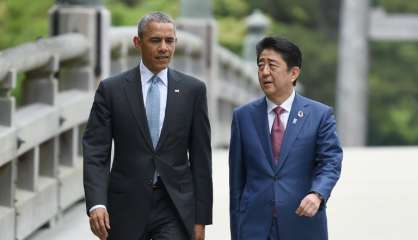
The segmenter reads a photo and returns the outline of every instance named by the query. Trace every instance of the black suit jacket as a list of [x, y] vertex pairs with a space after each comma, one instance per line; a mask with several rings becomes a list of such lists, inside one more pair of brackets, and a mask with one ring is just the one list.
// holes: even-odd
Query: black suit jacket
[[[204, 83], [192, 77], [171, 69], [168, 70], [168, 78], [167, 101], [165, 117], [158, 144], [154, 151], [147, 123], [139, 70], [138, 66], [128, 71], [100, 82], [95, 97], [83, 139], [84, 175], [84, 184], [87, 210], [98, 204], [106, 204], [110, 217], [111, 229], [109, 239], [137, 240], [143, 233], [151, 208], [152, 181], [155, 168], [156, 168], [191, 238], [193, 234], [194, 224], [212, 224], [212, 186], [210, 132], [207, 108], [206, 88]], [[112, 141], [114, 141], [114, 155], [112, 168], [110, 172], [110, 160]]]

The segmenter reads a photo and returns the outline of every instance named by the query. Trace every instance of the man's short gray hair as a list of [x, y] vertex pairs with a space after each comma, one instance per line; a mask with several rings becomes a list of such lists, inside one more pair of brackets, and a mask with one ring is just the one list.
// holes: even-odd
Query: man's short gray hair
[[142, 37], [146, 29], [145, 29], [150, 22], [165, 23], [169, 23], [173, 24], [175, 31], [176, 27], [174, 21], [170, 16], [164, 13], [160, 12], [152, 12], [142, 17], [138, 24], [138, 36], [141, 37]]

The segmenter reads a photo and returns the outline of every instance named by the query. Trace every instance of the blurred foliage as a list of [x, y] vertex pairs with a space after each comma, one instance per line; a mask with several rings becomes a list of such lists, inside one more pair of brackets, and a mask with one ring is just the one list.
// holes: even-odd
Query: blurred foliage
[[42, 36], [47, 36], [48, 32], [48, 10], [53, 4], [55, 0], [37, 0], [35, 4], [31, 3], [31, 8], [26, 6], [32, 2], [28, 0], [8, 0], [0, 2], [0, 49], [15, 46], [29, 41], [33, 41]]
[[[106, 7], [111, 11], [112, 17], [112, 25], [117, 26], [129, 25], [131, 26], [137, 24], [140, 18], [150, 12], [158, 11], [162, 11], [166, 13], [175, 18], [179, 15], [179, 8], [180, 0], [172, 0], [168, 1], [164, 0], [154, 0], [150, 1], [142, 0], [102, 0]], [[129, 2], [129, 4], [125, 3]]]
[[[416, 42], [372, 42], [370, 53], [371, 58], [369, 80], [369, 93], [368, 144], [373, 145], [418, 145], [418, 69], [416, 66], [418, 62], [418, 41]], [[408, 14], [418, 14], [418, 1], [376, 0], [374, 0], [374, 6], [383, 7], [386, 12], [399, 14], [403, 13]]]
[[[245, 18], [258, 8], [268, 15], [271, 21], [267, 34], [284, 36], [295, 42], [301, 49], [303, 53], [303, 69], [299, 83], [303, 85], [304, 94], [310, 97], [334, 106], [337, 62], [338, 58], [338, 34], [341, 0], [212, 0], [214, 15], [218, 23], [218, 32], [219, 43], [237, 54], [241, 54], [243, 50], [243, 43], [246, 33]], [[370, 47], [371, 58], [369, 77], [368, 145], [418, 145], [418, 70], [415, 66], [418, 61], [418, 44], [413, 42], [371, 42]], [[37, 0], [33, 2], [26, 0], [0, 0], [0, 49], [11, 47], [48, 35], [48, 9], [54, 4], [55, 0]], [[163, 0], [101, 0], [112, 13], [112, 24], [117, 26], [124, 25], [135, 25], [143, 14], [153, 11], [165, 11], [175, 18], [179, 16], [180, 0], [167, 1]], [[409, 13], [418, 14], [418, 1], [380, 0], [372, 0], [372, 5], [383, 7], [388, 13]], [[23, 76], [19, 76], [19, 83], [21, 83]], [[13, 91], [17, 97], [18, 91]], [[31, 7], [26, 6], [30, 3]]]
[[397, 43], [380, 42], [371, 44], [371, 56], [369, 84], [369, 125], [368, 132], [370, 145], [392, 145], [396, 144], [407, 145], [418, 143], [418, 70], [416, 67], [418, 60], [418, 43]]
[[235, 18], [245, 18], [250, 12], [250, 6], [247, 1], [239, 0], [214, 0], [212, 1], [213, 5], [213, 11], [216, 18], [217, 19], [224, 17]]
[[[56, 0], [36, 0], [36, 2], [32, 2], [28, 0], [0, 0], [0, 49], [16, 46], [25, 42], [33, 41], [40, 37], [48, 37], [48, 11], [54, 4]], [[153, 11], [163, 11], [169, 14], [174, 18], [178, 16], [179, 6], [180, 0], [173, 0], [169, 1], [163, 0], [154, 0], [150, 1], [140, 0], [102, 0], [103, 4], [112, 12], [112, 24], [116, 26], [125, 25], [136, 25], [141, 16]], [[29, 3], [32, 7], [26, 7]]]
[[418, 1], [414, 0], [410, 1], [406, 0], [400, 0], [402, 1], [396, 0], [374, 0], [374, 5], [381, 6], [388, 12], [391, 13], [417, 13], [418, 11]]
[[239, 19], [231, 17], [224, 17], [217, 19], [219, 32], [218, 35], [219, 43], [223, 46], [229, 49], [239, 55], [243, 52], [243, 40], [246, 33], [246, 28], [244, 19]]
[[251, 8], [258, 8], [272, 17], [274, 20], [283, 24], [296, 24], [311, 29], [315, 29], [331, 35], [336, 36], [335, 34], [338, 26], [340, 2], [339, 0], [312, 0], [308, 1], [302, 0], [247, 0], [250, 4]]

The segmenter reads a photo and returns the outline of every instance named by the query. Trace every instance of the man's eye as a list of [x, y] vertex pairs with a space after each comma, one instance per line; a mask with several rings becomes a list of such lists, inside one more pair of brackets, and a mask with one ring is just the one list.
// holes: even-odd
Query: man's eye
[[161, 39], [157, 38], [152, 38], [151, 41], [153, 43], [157, 43], [161, 41]]
[[172, 43], [176, 42], [175, 41], [174, 39], [170, 38], [165, 40], [167, 41], [166, 42], [171, 44]]

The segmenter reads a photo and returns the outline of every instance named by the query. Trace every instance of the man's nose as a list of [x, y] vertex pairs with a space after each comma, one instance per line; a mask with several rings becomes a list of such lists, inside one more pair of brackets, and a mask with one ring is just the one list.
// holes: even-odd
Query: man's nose
[[167, 51], [168, 49], [168, 45], [164, 40], [162, 41], [161, 42], [160, 49], [159, 50], [163, 52]]
[[266, 76], [270, 75], [270, 68], [268, 66], [264, 66], [261, 70], [261, 72], [262, 76]]

